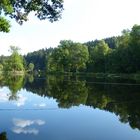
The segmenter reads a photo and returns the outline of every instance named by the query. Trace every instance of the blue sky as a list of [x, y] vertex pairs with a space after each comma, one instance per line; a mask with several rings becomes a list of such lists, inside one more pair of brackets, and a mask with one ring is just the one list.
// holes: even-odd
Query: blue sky
[[40, 21], [31, 14], [29, 18], [29, 21], [25, 23], [21, 26], [17, 24], [14, 20], [11, 20], [12, 27], [10, 33], [6, 34], [4, 33], [0, 33], [0, 44], [1, 48], [0, 55], [7, 55], [9, 54], [8, 50], [10, 45], [14, 45], [20, 47], [22, 55], [28, 53], [26, 52], [31, 52], [42, 48], [55, 47], [58, 45], [60, 40], [72, 40], [78, 42], [83, 42], [90, 41], [96, 39], [100, 39], [112, 36], [120, 35], [123, 29], [131, 29], [134, 24], [140, 24], [140, 7], [139, 9], [140, 4], [140, 0], [64, 0], [64, 6], [65, 10], [63, 11], [62, 18], [58, 21], [50, 24], [48, 20]]

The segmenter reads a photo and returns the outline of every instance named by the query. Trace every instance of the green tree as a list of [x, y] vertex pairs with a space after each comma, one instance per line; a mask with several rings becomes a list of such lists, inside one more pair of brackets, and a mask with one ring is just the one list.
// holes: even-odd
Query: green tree
[[110, 55], [109, 53], [108, 60], [108, 71], [114, 73], [135, 73], [140, 71], [140, 52], [140, 26], [138, 25], [134, 25], [132, 29], [133, 30], [123, 30], [122, 35], [123, 36], [118, 37], [118, 42], [119, 42], [118, 46], [115, 50], [114, 49]]
[[1, 63], [0, 65], [0, 71], [4, 70], [3, 69], [3, 65]]
[[23, 71], [24, 69], [23, 61], [23, 57], [21, 55], [20, 56], [18, 52], [19, 48], [14, 46], [10, 46], [10, 52], [12, 53], [8, 60], [7, 61], [5, 65], [5, 71], [13, 71], [14, 72], [19, 71]]
[[52, 71], [55, 72], [58, 71], [56, 72], [60, 71], [62, 72], [63, 70], [64, 72], [64, 67], [62, 62], [64, 61], [63, 58], [63, 50], [59, 48], [55, 48], [52, 53], [49, 57], [49, 60], [47, 65], [48, 69], [47, 67], [48, 71]]
[[138, 47], [139, 45], [140, 47], [140, 25], [135, 25], [132, 27], [132, 31], [130, 33], [131, 39], [131, 43], [134, 47], [134, 45]]
[[72, 71], [75, 71], [76, 72], [81, 69], [85, 69], [86, 67], [86, 62], [87, 62], [89, 58], [89, 54], [87, 46], [83, 45], [80, 43], [73, 43], [72, 45], [71, 43], [70, 52], [70, 62]]
[[92, 63], [89, 65], [93, 65], [93, 71], [96, 72], [105, 72], [106, 70], [106, 56], [109, 52], [110, 50], [108, 46], [108, 44], [106, 44], [104, 40], [102, 40], [98, 42], [96, 46], [91, 50], [93, 51], [89, 53], [91, 54], [89, 63]]
[[127, 29], [125, 29], [122, 31], [122, 35], [119, 37], [118, 38], [118, 47], [128, 47], [130, 43], [130, 39], [131, 41], [130, 37], [130, 33], [131, 31]]
[[39, 71], [40, 70], [44, 70], [42, 71], [46, 70], [46, 66], [49, 58], [49, 54], [54, 50], [51, 48], [47, 48], [49, 49], [43, 49], [29, 53], [28, 54], [24, 56], [24, 60], [27, 62], [25, 62], [27, 66], [31, 63], [35, 64], [34, 65], [34, 70]]
[[76, 72], [81, 69], [87, 68], [86, 67], [86, 62], [88, 61], [89, 55], [87, 46], [84, 45], [80, 43], [75, 43], [69, 40], [62, 40], [64, 41], [60, 41], [60, 46], [59, 44], [58, 48], [54, 49], [54, 50], [50, 56], [50, 70], [63, 71], [65, 71], [70, 72], [68, 71]]
[[[13, 18], [20, 24], [24, 23], [23, 22], [28, 20], [28, 15], [32, 12], [41, 20], [48, 19], [52, 22], [58, 20], [61, 16], [61, 14], [63, 10], [63, 0], [1, 0], [0, 3], [0, 31], [7, 32], [9, 31], [10, 26], [9, 22], [5, 17], [10, 16], [8, 17]], [[6, 16], [4, 17], [1, 16], [4, 15]]]
[[132, 72], [140, 72], [140, 62], [139, 64], [140, 60], [140, 25], [134, 25], [130, 34], [131, 40], [130, 39], [130, 44], [128, 50], [129, 48], [129, 54], [131, 59], [130, 64], [132, 66], [133, 70]]
[[10, 25], [9, 21], [7, 21], [4, 17], [0, 17], [0, 32], [9, 32], [10, 30], [11, 25]]

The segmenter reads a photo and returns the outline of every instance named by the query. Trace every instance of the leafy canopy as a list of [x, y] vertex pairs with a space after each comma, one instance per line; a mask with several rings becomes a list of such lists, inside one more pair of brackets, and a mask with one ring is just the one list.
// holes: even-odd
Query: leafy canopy
[[[23, 22], [28, 20], [28, 15], [32, 12], [34, 12], [35, 16], [36, 16], [41, 20], [49, 19], [49, 21], [54, 22], [52, 21], [57, 21], [61, 16], [61, 14], [63, 10], [63, 0], [0, 0], [0, 31], [7, 32], [9, 31], [10, 26], [9, 22], [6, 18], [4, 18], [8, 16], [11, 18], [13, 18], [20, 24], [24, 23]], [[3, 17], [1, 16], [4, 15], [5, 17]], [[5, 24], [2, 24], [3, 23]]]
[[19, 56], [18, 50], [19, 52], [19, 48], [15, 46], [10, 46], [10, 50], [9, 51], [13, 54], [11, 54], [6, 62], [4, 69], [5, 69], [5, 72], [12, 72], [10, 71], [14, 72], [19, 71], [23, 71], [24, 70], [23, 59], [23, 58], [20, 54]]
[[89, 55], [87, 46], [80, 43], [76, 43], [70, 40], [62, 40], [64, 41], [60, 41], [60, 44], [57, 49], [56, 47], [50, 56], [49, 58], [48, 67], [50, 71], [71, 71], [71, 72], [75, 71], [75, 72], [86, 67], [86, 62], [88, 61]]

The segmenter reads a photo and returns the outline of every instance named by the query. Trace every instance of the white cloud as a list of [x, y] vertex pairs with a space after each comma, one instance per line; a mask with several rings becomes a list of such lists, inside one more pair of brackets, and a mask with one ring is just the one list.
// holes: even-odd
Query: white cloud
[[31, 126], [35, 124], [40, 126], [45, 124], [45, 121], [39, 119], [35, 120], [33, 120], [19, 119], [15, 118], [11, 121], [13, 121], [14, 127], [12, 129], [13, 132], [19, 134], [21, 133], [26, 134], [32, 134], [37, 135], [39, 132], [39, 130], [35, 128], [30, 128]]

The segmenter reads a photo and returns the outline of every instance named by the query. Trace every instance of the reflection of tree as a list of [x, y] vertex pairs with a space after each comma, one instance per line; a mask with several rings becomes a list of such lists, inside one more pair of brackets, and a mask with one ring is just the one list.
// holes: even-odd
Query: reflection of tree
[[108, 96], [106, 90], [105, 92], [105, 88], [104, 85], [98, 85], [100, 84], [95, 85], [91, 84], [89, 86], [88, 84], [89, 90], [89, 94], [86, 105], [93, 106], [94, 108], [98, 108], [103, 109], [106, 107], [109, 102], [111, 102], [112, 99]]
[[6, 132], [2, 132], [1, 134], [0, 132], [0, 140], [8, 140]]
[[[140, 129], [140, 93], [139, 86], [126, 85], [119, 85], [111, 84], [113, 85], [107, 84], [96, 84], [92, 83], [91, 79], [84, 79], [75, 78], [60, 76], [54, 77], [56, 76], [50, 76], [45, 79], [35, 79], [33, 83], [26, 82], [25, 87], [28, 90], [40, 95], [41, 96], [46, 96], [55, 98], [59, 105], [59, 107], [68, 108], [72, 106], [77, 106], [81, 104], [86, 104], [84, 105], [90, 106], [94, 108], [98, 108], [104, 110], [114, 113], [119, 116], [121, 122], [125, 123], [129, 123], [132, 128], [136, 128]], [[93, 78], [94, 82], [97, 80]], [[124, 82], [120, 80], [119, 82]], [[116, 81], [111, 81], [114, 82]]]
[[32, 83], [34, 81], [34, 77], [33, 74], [29, 74], [28, 77], [29, 82]]
[[66, 81], [59, 78], [55, 79], [54, 81], [54, 79], [49, 81], [48, 89], [49, 91], [49, 96], [53, 96], [52, 97], [57, 99], [57, 103], [58, 102], [60, 107], [68, 108], [72, 106], [77, 106], [81, 104], [85, 104], [88, 96], [88, 88], [87, 90], [85, 81], [73, 81], [69, 80], [67, 81], [66, 79]]
[[66, 78], [65, 81], [63, 76], [59, 77], [49, 76], [51, 77], [47, 77], [47, 79], [35, 79], [33, 83], [31, 83], [27, 81], [28, 83], [25, 84], [25, 87], [26, 89], [38, 94], [41, 96], [46, 96], [55, 98], [59, 104], [60, 107], [66, 107], [68, 108], [75, 105], [85, 104], [86, 102], [88, 92], [86, 86], [85, 81], [78, 81], [78, 80], [74, 82], [70, 81], [70, 80], [67, 76], [67, 80]]
[[17, 92], [22, 88], [23, 84], [23, 76], [11, 76], [10, 78], [9, 76], [7, 83], [8, 81], [8, 85], [11, 92], [11, 94], [9, 98], [9, 100], [17, 100], [18, 99]]
[[8, 79], [8, 84], [9, 88], [13, 94], [16, 94], [17, 92], [18, 91], [22, 88], [23, 84], [23, 76], [13, 76]]
[[2, 86], [8, 86], [8, 87], [10, 90], [10, 95], [9, 100], [17, 100], [18, 99], [17, 94], [18, 91], [23, 87], [24, 81], [24, 77], [20, 75], [4, 75], [1, 81], [3, 82], [1, 83], [0, 84]]
[[89, 91], [89, 97], [88, 95], [87, 105], [88, 105], [101, 109], [109, 111], [114, 113], [120, 117], [120, 121], [124, 123], [129, 123], [132, 128], [136, 128], [140, 129], [140, 97], [139, 86], [134, 86], [129, 85], [125, 86], [115, 85], [94, 85]]
[[45, 78], [36, 78], [38, 77], [34, 78], [34, 79], [31, 83], [29, 76], [26, 80], [24, 87], [25, 87], [27, 91], [30, 91], [37, 94], [41, 96], [47, 96], [46, 91], [47, 93], [47, 89], [46, 80]]

